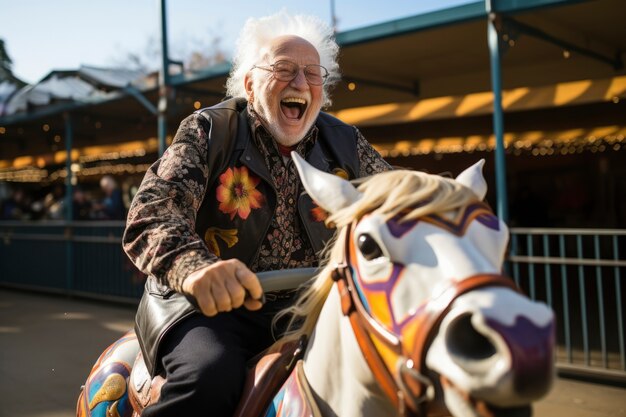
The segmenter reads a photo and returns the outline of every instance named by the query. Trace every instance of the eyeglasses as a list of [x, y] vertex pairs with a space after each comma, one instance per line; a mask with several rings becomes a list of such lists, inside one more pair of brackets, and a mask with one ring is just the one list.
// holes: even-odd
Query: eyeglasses
[[323, 85], [326, 81], [329, 74], [326, 68], [320, 65], [305, 65], [301, 67], [297, 64], [293, 62], [284, 60], [280, 60], [268, 66], [260, 66], [254, 65], [252, 69], [258, 68], [267, 71], [271, 71], [276, 79], [280, 81], [289, 82], [295, 79], [299, 72], [300, 68], [303, 68], [304, 74], [307, 81], [310, 85]]

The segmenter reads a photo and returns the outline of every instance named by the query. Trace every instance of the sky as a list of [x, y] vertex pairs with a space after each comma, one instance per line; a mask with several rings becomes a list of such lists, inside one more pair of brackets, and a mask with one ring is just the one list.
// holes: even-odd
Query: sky
[[[102, 67], [119, 67], [130, 53], [143, 54], [153, 38], [153, 45], [159, 45], [159, 0], [0, 0], [0, 36], [13, 63], [12, 70], [14, 75], [29, 83], [37, 82], [53, 70], [77, 69], [82, 65]], [[193, 50], [194, 45], [207, 45], [208, 40], [221, 37], [220, 47], [227, 55], [231, 55], [239, 31], [247, 18], [266, 16], [284, 9], [291, 13], [315, 15], [331, 24], [331, 0], [296, 1], [292, 0], [168, 0], [167, 5], [168, 40], [171, 59], [184, 59], [185, 51]], [[338, 30], [343, 31], [468, 3], [473, 0], [333, 0]]]

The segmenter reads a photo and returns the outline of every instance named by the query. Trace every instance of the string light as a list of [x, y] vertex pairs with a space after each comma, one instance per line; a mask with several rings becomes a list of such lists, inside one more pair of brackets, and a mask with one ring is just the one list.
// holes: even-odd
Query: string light
[[196, 110], [201, 108], [202, 105], [200, 101], [195, 101], [193, 104], [193, 106]]
[[23, 169], [12, 171], [8, 171], [0, 172], [0, 180], [4, 181], [21, 182], [40, 182], [48, 176], [48, 171], [40, 169], [32, 168]]
[[353, 82], [349, 82], [348, 84], [348, 88], [350, 91], [354, 91], [356, 88], [356, 84]]
[[564, 49], [562, 53], [564, 59], [569, 59], [571, 55], [570, 51], [566, 49]]
[[[626, 151], [626, 147], [621, 145], [626, 141], [625, 135], [593, 135], [571, 139], [548, 138], [538, 141], [514, 139], [506, 148], [506, 152], [517, 156], [528, 154], [537, 157], [555, 155], [571, 155], [586, 152], [597, 153], [611, 151]], [[419, 155], [430, 155], [439, 161], [446, 154], [469, 152], [492, 152], [495, 147], [494, 141], [477, 140], [460, 137], [454, 141], [447, 140], [442, 142], [435, 139], [417, 141], [405, 140], [390, 144], [375, 144], [375, 147], [383, 157], [397, 158]], [[148, 153], [144, 148], [119, 150], [91, 155], [82, 155], [70, 166], [74, 175], [79, 177], [100, 176], [107, 174], [138, 174], [146, 172], [151, 164], [123, 162], [118, 160], [127, 158], [142, 157]], [[67, 175], [66, 169], [62, 168], [52, 172], [45, 170], [45, 158], [39, 157], [26, 164], [21, 168], [16, 168], [0, 171], [0, 180], [16, 182], [52, 182], [59, 179], [64, 179]], [[84, 167], [85, 163], [100, 163], [96, 166]]]
[[[623, 135], [610, 135], [602, 137], [591, 136], [572, 139], [544, 139], [539, 141], [523, 140], [518, 139], [510, 142], [506, 149], [506, 153], [518, 156], [526, 154], [538, 157], [544, 156], [581, 154], [587, 151], [595, 153], [610, 151], [626, 150], [622, 145], [626, 140]], [[483, 142], [462, 143], [463, 138], [459, 138], [457, 143], [442, 144], [435, 140], [412, 141], [408, 140], [398, 141], [394, 144], [383, 145], [378, 143], [374, 145], [377, 151], [384, 157], [389, 157], [393, 158], [420, 155], [429, 155], [482, 152], [492, 152], [495, 148], [495, 143]]]

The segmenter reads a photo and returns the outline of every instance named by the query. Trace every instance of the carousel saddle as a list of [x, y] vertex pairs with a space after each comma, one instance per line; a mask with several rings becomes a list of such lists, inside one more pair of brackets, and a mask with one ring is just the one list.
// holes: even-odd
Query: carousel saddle
[[[263, 353], [254, 359], [248, 373], [241, 398], [234, 417], [258, 417], [266, 410], [275, 394], [280, 388], [304, 353], [306, 341], [302, 339], [296, 342], [284, 344], [279, 351], [270, 353]], [[130, 376], [129, 391], [129, 398], [134, 410], [133, 417], [139, 416], [145, 407], [159, 401], [161, 389], [166, 380], [162, 375], [157, 375], [152, 379], [140, 352], [136, 359]]]

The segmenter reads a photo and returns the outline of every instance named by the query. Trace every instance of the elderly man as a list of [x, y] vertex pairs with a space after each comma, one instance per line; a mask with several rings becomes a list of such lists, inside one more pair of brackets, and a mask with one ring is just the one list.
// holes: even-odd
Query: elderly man
[[[144, 416], [233, 415], [245, 378], [246, 361], [273, 343], [272, 320], [276, 312], [289, 305], [293, 297], [291, 292], [268, 293], [266, 304], [261, 303], [262, 289], [255, 273], [262, 271], [317, 266], [319, 252], [333, 232], [323, 224], [324, 213], [305, 195], [289, 153], [293, 149], [316, 167], [352, 179], [391, 168], [365, 140], [359, 131], [322, 112], [321, 107], [330, 103], [329, 88], [338, 81], [337, 45], [328, 26], [316, 18], [281, 13], [262, 19], [250, 19], [243, 28], [227, 89], [232, 98], [213, 107], [197, 111], [182, 122], [172, 144], [147, 173], [129, 211], [124, 247], [129, 256], [149, 277], [137, 315], [136, 329], [144, 357], [151, 374], [164, 373], [167, 379], [158, 403], [145, 409]], [[198, 309], [180, 307], [171, 301], [175, 292], [184, 294]]]

